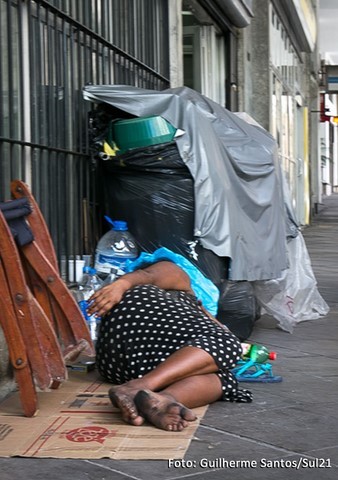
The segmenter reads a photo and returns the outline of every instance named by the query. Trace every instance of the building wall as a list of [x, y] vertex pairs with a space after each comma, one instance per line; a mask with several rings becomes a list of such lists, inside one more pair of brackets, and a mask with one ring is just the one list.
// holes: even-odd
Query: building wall
[[253, 6], [255, 15], [249, 26], [239, 31], [239, 49], [240, 61], [238, 62], [239, 80], [239, 110], [249, 114], [261, 125], [268, 131], [270, 128], [270, 112], [271, 96], [270, 75], [269, 52], [269, 22], [268, 10], [269, 4], [264, 0], [256, 0]]
[[251, 0], [238, 0], [238, 2], [228, 2], [224, 0], [182, 0], [183, 22], [183, 62], [184, 74], [183, 83], [224, 106], [230, 110], [238, 111], [238, 91], [239, 87], [237, 65], [237, 45], [238, 29], [246, 28], [250, 23], [252, 17]]
[[[300, 224], [305, 225], [309, 223], [315, 202], [321, 197], [318, 191], [318, 116], [316, 112], [318, 99], [317, 58], [316, 43], [313, 43], [313, 16], [316, 11], [312, 9], [310, 0], [304, 2], [306, 15], [298, 20], [306, 24], [302, 27], [290, 21], [290, 11], [283, 9], [286, 5], [280, 2], [261, 0], [254, 0], [252, 6], [254, 17], [249, 26], [239, 31], [239, 110], [244, 111], [250, 115], [276, 138], [278, 144], [280, 161], [288, 183], [294, 208]], [[290, 8], [296, 4], [289, 2]]]
[[183, 29], [182, 14], [182, 0], [170, 0], [168, 6], [169, 12], [168, 16], [169, 20], [169, 33], [170, 77], [170, 84], [171, 88], [180, 87], [184, 84], [183, 70], [183, 44], [182, 40], [183, 36], [182, 27]]

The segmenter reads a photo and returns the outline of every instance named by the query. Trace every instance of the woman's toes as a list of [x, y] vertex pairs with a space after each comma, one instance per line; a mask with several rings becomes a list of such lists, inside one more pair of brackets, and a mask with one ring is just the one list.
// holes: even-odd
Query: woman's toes
[[126, 422], [136, 426], [142, 425], [144, 422], [144, 417], [140, 416], [134, 402], [134, 396], [129, 390], [124, 387], [112, 387], [109, 391], [109, 396], [111, 401], [114, 406], [120, 409], [122, 416], [123, 420]]

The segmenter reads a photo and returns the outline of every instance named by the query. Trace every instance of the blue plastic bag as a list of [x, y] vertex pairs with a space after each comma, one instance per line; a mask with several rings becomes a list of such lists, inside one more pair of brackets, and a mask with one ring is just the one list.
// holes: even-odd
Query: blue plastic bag
[[202, 303], [205, 309], [216, 317], [219, 297], [219, 289], [207, 278], [188, 260], [184, 256], [175, 253], [165, 247], [161, 247], [153, 253], [142, 252], [137, 259], [133, 261], [129, 260], [126, 262], [125, 271], [128, 273], [150, 264], [156, 263], [160, 261], [171, 261], [180, 267], [190, 278], [191, 282], [191, 286], [196, 296]]

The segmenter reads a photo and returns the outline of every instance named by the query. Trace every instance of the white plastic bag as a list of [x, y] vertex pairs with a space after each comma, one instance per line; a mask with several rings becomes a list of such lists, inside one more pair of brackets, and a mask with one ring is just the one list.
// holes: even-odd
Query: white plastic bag
[[296, 324], [303, 321], [317, 319], [325, 315], [329, 312], [329, 308], [317, 289], [317, 283], [312, 268], [305, 242], [300, 231], [298, 236], [290, 240], [287, 245], [289, 257], [289, 268], [284, 271], [284, 275], [280, 279], [252, 282], [252, 283], [257, 300], [266, 312], [271, 315], [278, 321], [280, 328], [291, 333]]

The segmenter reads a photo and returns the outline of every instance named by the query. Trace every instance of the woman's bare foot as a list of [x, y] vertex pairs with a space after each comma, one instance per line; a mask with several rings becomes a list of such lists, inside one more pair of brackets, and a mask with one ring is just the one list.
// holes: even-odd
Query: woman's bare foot
[[109, 396], [111, 401], [114, 406], [120, 409], [122, 416], [124, 421], [133, 425], [138, 426], [142, 425], [144, 422], [144, 418], [139, 413], [134, 401], [134, 398], [139, 389], [132, 386], [133, 381], [125, 384], [117, 386], [114, 386], [109, 389]]
[[161, 429], [172, 431], [181, 431], [189, 425], [189, 422], [196, 420], [196, 416], [193, 411], [187, 408], [183, 405], [177, 402], [174, 398], [167, 395], [166, 394], [156, 393], [149, 390], [141, 390], [135, 395], [134, 402], [142, 416], [155, 426]]

